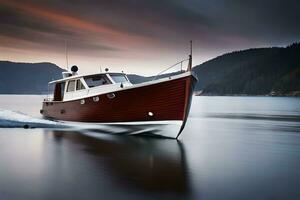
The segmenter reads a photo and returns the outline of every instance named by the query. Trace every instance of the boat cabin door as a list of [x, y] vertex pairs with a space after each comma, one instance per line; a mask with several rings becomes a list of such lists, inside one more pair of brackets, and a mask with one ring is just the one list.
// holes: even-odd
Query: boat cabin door
[[56, 83], [55, 86], [54, 90], [53, 99], [55, 101], [62, 101], [63, 99], [64, 93], [65, 83], [63, 82], [59, 83]]

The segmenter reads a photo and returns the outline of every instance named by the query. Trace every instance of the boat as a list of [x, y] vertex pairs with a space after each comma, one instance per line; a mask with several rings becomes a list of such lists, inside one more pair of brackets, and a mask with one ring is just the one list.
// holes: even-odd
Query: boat
[[[69, 124], [81, 128], [106, 130], [102, 127], [110, 127], [105, 131], [117, 134], [147, 134], [172, 138], [178, 138], [185, 126], [188, 116], [192, 99], [194, 86], [197, 81], [197, 77], [192, 70], [192, 53], [187, 59], [180, 62], [188, 61], [188, 66], [186, 70], [157, 79], [157, 76], [150, 81], [136, 84], [132, 84], [125, 73], [110, 72], [108, 69], [101, 73], [82, 75], [78, 75], [78, 66], [73, 66], [70, 71], [63, 72], [63, 78], [48, 83], [54, 87], [51, 97], [45, 98], [40, 111], [44, 118]], [[165, 127], [166, 131], [162, 131], [161, 127]], [[124, 128], [128, 131], [120, 130], [118, 128]]]

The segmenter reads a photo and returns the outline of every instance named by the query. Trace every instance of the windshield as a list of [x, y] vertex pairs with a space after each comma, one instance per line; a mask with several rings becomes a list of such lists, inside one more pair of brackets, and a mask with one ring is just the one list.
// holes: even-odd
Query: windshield
[[117, 83], [128, 82], [127, 77], [126, 79], [125, 75], [121, 74], [110, 74], [111, 78]]
[[94, 76], [89, 76], [84, 78], [85, 81], [89, 88], [95, 87], [98, 86], [110, 84], [110, 82], [106, 76], [104, 75], [92, 75]]

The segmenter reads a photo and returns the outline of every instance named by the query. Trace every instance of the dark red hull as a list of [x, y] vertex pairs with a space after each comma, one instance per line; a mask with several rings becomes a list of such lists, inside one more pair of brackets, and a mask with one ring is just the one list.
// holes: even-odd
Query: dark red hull
[[[151, 121], [174, 120], [185, 120], [188, 114], [192, 96], [194, 84], [197, 79], [192, 75], [180, 78], [166, 81], [150, 85], [144, 86], [113, 92], [115, 98], [108, 98], [109, 94], [96, 95], [99, 97], [99, 101], [95, 102], [92, 97], [84, 98], [84, 104], [81, 104], [81, 99], [63, 102], [55, 101], [43, 102], [43, 106], [42, 113], [44, 117], [57, 120], [83, 122], [100, 123], [128, 122]], [[153, 113], [153, 117], [149, 115], [149, 112]]]

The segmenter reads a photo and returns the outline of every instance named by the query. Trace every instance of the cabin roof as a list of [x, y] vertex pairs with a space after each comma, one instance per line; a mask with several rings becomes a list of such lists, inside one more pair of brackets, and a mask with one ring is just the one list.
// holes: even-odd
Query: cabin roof
[[72, 76], [60, 79], [49, 82], [48, 84], [58, 83], [60, 82], [64, 82], [66, 81], [80, 78], [85, 77], [96, 75], [100, 75], [113, 74], [118, 75], [116, 74], [120, 74], [127, 75], [123, 73], [113, 72], [106, 72], [104, 73], [95, 73], [91, 74], [79, 75], [72, 75]]

